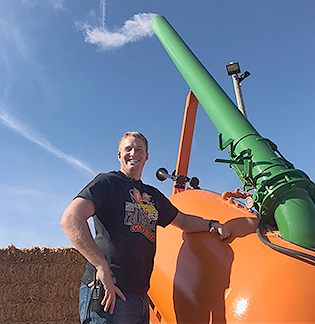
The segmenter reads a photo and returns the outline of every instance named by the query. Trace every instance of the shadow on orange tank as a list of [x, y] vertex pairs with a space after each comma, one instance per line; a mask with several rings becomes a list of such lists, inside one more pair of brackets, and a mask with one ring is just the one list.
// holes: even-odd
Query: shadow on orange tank
[[229, 244], [236, 238], [243, 237], [255, 233], [257, 222], [249, 218], [245, 217], [231, 220], [226, 223], [232, 230], [233, 234], [228, 240], [221, 241], [217, 239], [216, 235], [209, 235], [209, 233], [190, 234], [186, 233], [183, 234], [183, 243], [179, 251], [174, 279], [173, 293], [174, 307], [177, 323], [209, 323], [210, 319], [212, 323], [226, 323], [225, 314], [225, 294], [227, 287], [229, 289], [231, 268], [234, 257], [234, 253]]

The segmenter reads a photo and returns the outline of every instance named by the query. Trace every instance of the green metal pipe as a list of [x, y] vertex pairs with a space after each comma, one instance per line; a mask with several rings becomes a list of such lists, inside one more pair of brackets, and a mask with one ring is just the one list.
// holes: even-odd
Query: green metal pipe
[[[310, 247], [315, 247], [315, 185], [311, 182], [306, 174], [296, 169], [280, 154], [280, 156], [274, 143], [261, 137], [255, 129], [243, 115], [192, 52], [164, 17], [156, 16], [152, 21], [152, 28], [158, 38], [181, 74], [191, 89], [219, 132], [219, 150], [229, 147], [230, 160], [223, 161], [230, 164], [242, 182], [244, 190], [254, 189], [253, 199], [256, 208], [260, 213], [261, 217], [270, 223], [276, 222], [282, 236], [297, 243]], [[298, 224], [299, 230], [295, 230]], [[300, 206], [295, 208], [291, 206]]]

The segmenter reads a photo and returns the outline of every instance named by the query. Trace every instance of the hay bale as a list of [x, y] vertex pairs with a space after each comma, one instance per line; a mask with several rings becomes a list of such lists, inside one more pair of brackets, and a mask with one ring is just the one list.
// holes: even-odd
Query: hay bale
[[43, 323], [48, 324], [65, 324], [69, 323], [74, 324], [79, 323], [78, 308], [78, 301], [80, 281], [85, 270], [86, 261], [74, 248], [68, 247], [58, 247], [54, 248], [40, 247], [36, 247], [21, 249], [17, 249], [12, 244], [5, 248], [0, 248], [0, 323], [3, 324]]

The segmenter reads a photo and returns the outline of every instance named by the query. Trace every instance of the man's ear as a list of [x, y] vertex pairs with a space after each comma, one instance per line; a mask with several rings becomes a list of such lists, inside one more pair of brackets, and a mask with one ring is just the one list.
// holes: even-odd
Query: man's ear
[[147, 161], [149, 157], [148, 152], [146, 154], [146, 161]]
[[117, 154], [118, 158], [119, 160], [121, 156], [121, 152], [119, 150]]

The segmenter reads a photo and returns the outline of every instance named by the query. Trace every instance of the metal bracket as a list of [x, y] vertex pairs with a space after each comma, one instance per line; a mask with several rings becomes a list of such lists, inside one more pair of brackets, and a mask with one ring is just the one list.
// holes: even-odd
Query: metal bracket
[[235, 140], [231, 139], [231, 138], [224, 143], [223, 142], [222, 133], [219, 133], [218, 135], [219, 145], [218, 149], [221, 151], [223, 151], [226, 147], [230, 146], [231, 151], [232, 153], [233, 141]]

